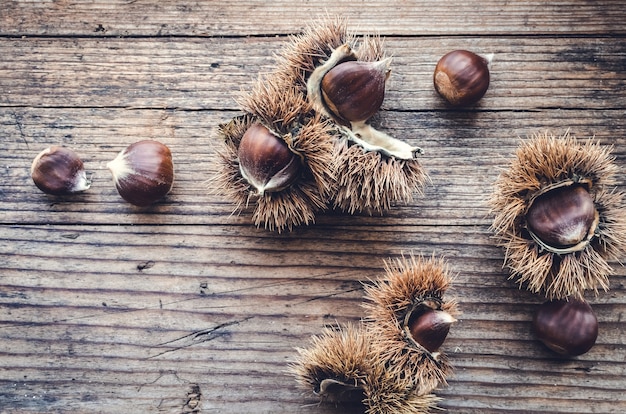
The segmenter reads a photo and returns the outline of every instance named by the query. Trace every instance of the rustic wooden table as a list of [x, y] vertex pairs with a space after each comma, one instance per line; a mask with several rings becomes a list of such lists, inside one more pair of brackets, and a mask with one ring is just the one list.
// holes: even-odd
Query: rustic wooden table
[[[452, 413], [626, 413], [626, 269], [616, 263], [609, 291], [589, 298], [601, 324], [598, 342], [588, 354], [572, 359], [557, 358], [532, 337], [530, 319], [540, 297], [519, 289], [502, 268], [504, 252], [493, 244], [487, 200], [500, 168], [507, 163], [522, 137], [548, 129], [614, 145], [615, 162], [626, 168], [626, 2], [618, 1], [441, 2], [432, 0], [387, 2], [285, 1], [139, 1], [109, 0], [92, 2], [5, 0], [0, 7], [0, 310], [0, 412], [205, 413], [358, 413], [359, 407], [320, 405], [315, 397], [302, 392], [286, 369], [300, 347], [325, 326], [357, 320], [362, 316], [363, 282], [382, 276], [384, 260], [406, 253], [445, 255], [455, 276], [452, 293], [464, 313], [444, 344], [455, 370], [448, 387], [438, 390], [442, 407]], [[381, 121], [382, 128], [427, 150], [422, 159], [432, 181], [424, 195], [381, 216], [321, 214], [315, 224], [278, 235], [252, 226], [248, 212], [232, 216], [233, 204], [206, 184], [216, 171], [217, 125], [240, 113], [233, 95], [251, 84], [257, 73], [272, 70], [274, 56], [290, 34], [299, 33], [309, 20], [330, 13], [344, 16], [358, 33], [380, 32], [395, 60]], [[142, 138], [158, 139], [172, 149], [176, 171], [175, 187], [166, 199], [149, 209], [135, 209], [120, 198], [104, 165], [127, 145]], [[435, 63], [447, 51], [461, 48], [494, 54], [491, 87], [479, 105], [467, 110], [449, 110], [435, 93], [431, 81]], [[64, 144], [79, 152], [94, 180], [91, 190], [73, 197], [51, 197], [39, 192], [28, 175], [32, 158], [51, 144]], [[625, 190], [626, 180], [620, 175], [618, 190]]]

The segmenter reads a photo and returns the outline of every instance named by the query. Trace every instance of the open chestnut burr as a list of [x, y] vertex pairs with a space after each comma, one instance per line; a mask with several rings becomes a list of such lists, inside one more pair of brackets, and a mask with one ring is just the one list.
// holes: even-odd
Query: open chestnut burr
[[436, 408], [440, 398], [433, 393], [436, 388], [446, 383], [446, 378], [451, 372], [451, 366], [440, 349], [448, 334], [450, 328], [459, 312], [455, 301], [444, 301], [443, 296], [450, 282], [447, 266], [442, 259], [410, 256], [386, 263], [386, 275], [366, 287], [366, 303], [367, 315], [360, 323], [324, 329], [321, 335], [314, 336], [309, 348], [297, 348], [298, 356], [290, 368], [301, 388], [319, 396], [324, 401], [362, 401], [367, 414], [425, 414]]
[[439, 350], [446, 338], [451, 325], [455, 322], [459, 311], [455, 300], [444, 300], [443, 295], [449, 287], [451, 278], [445, 261], [440, 258], [424, 258], [420, 256], [410, 256], [386, 263], [386, 276], [365, 287], [367, 323], [367, 328], [372, 340], [372, 350], [378, 362], [387, 368], [389, 374], [395, 378], [397, 383], [405, 383], [408, 389], [413, 389], [418, 394], [430, 393], [437, 387], [446, 384], [446, 377], [451, 373], [452, 369], [445, 354]]
[[427, 175], [417, 159], [421, 149], [377, 129], [370, 120], [379, 112], [384, 99], [386, 82], [390, 75], [391, 58], [386, 57], [381, 38], [374, 36], [366, 36], [359, 39], [347, 32], [346, 20], [329, 18], [312, 24], [300, 36], [294, 36], [278, 57], [278, 67], [276, 75], [297, 86], [306, 97], [315, 111], [331, 121], [333, 128], [334, 150], [331, 171], [336, 180], [334, 189], [330, 196], [330, 205], [351, 214], [361, 212], [382, 213], [398, 202], [409, 202], [415, 195], [421, 193], [427, 180]]
[[387, 368], [371, 349], [372, 339], [362, 323], [323, 329], [321, 334], [313, 337], [309, 348], [297, 348], [298, 356], [290, 367], [301, 389], [316, 395], [323, 401], [332, 403], [345, 402], [361, 402], [367, 414], [424, 414], [435, 408], [440, 398], [430, 392], [418, 393], [410, 388], [413, 378], [398, 379], [387, 374]]
[[534, 293], [543, 293], [549, 299], [583, 298], [584, 291], [608, 290], [608, 277], [614, 272], [608, 261], [619, 259], [626, 250], [626, 211], [622, 203], [623, 194], [615, 190], [615, 175], [618, 170], [610, 154], [611, 148], [602, 146], [595, 140], [580, 142], [567, 133], [559, 138], [547, 132], [535, 135], [521, 144], [507, 169], [500, 174], [490, 200], [494, 220], [492, 226], [499, 244], [506, 249], [505, 266], [510, 269], [511, 276]]
[[280, 232], [301, 225], [313, 222], [316, 213], [328, 207], [326, 201], [334, 182], [330, 168], [333, 148], [329, 125], [313, 112], [310, 105], [296, 88], [277, 77], [259, 76], [251, 91], [240, 96], [239, 103], [245, 113], [220, 126], [219, 131], [223, 141], [220, 151], [220, 168], [213, 183], [235, 202], [238, 211], [254, 203], [253, 220], [256, 225]]

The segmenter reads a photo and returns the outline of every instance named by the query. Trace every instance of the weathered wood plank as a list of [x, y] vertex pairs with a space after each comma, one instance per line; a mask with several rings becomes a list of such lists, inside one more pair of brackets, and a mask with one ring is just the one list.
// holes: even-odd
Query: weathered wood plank
[[[456, 369], [449, 386], [437, 392], [450, 413], [626, 413], [626, 268], [616, 263], [609, 291], [589, 298], [601, 324], [598, 341], [589, 353], [571, 360], [557, 358], [536, 341], [530, 330], [533, 311], [542, 298], [519, 289], [502, 268], [503, 251], [493, 245], [486, 199], [500, 168], [507, 162], [522, 136], [548, 128], [613, 145], [617, 165], [626, 165], [626, 26], [624, 1], [539, 2], [443, 2], [439, 1], [358, 3], [352, 2], [156, 2], [143, 0], [82, 2], [13, 0], [3, 2], [0, 11], [0, 209], [0, 411], [4, 413], [75, 412], [124, 413], [363, 413], [359, 407], [319, 405], [317, 399], [300, 391], [286, 370], [296, 351], [325, 326], [357, 320], [362, 316], [363, 284], [383, 273], [383, 260], [411, 252], [446, 256], [455, 275], [451, 296], [457, 297], [463, 313], [444, 344]], [[381, 32], [395, 61], [383, 112], [376, 122], [385, 130], [427, 150], [422, 160], [432, 180], [424, 195], [379, 217], [322, 214], [314, 225], [278, 235], [252, 226], [247, 212], [232, 216], [232, 204], [219, 194], [209, 192], [207, 180], [215, 173], [216, 126], [239, 113], [233, 95], [251, 84], [257, 73], [272, 70], [273, 54], [312, 17], [327, 13], [343, 14], [358, 33]], [[162, 202], [146, 211], [132, 208], [118, 197], [105, 166], [124, 146], [143, 138], [159, 139], [173, 150], [177, 176], [173, 192]], [[478, 106], [464, 112], [447, 109], [432, 88], [432, 72], [439, 56], [457, 47], [494, 54], [491, 88]], [[78, 197], [56, 198], [39, 193], [28, 175], [31, 159], [51, 144], [66, 144], [79, 152], [95, 179], [92, 189]], [[620, 174], [617, 188], [626, 190], [626, 182]]]
[[195, 383], [202, 392], [200, 411], [332, 413], [332, 407], [311, 405], [316, 400], [299, 392], [285, 370], [297, 347], [303, 345], [324, 326], [358, 319], [362, 314], [362, 283], [381, 275], [383, 259], [409, 251], [447, 255], [456, 278], [452, 293], [459, 301], [464, 314], [445, 343], [456, 370], [449, 387], [439, 393], [446, 398], [442, 405], [453, 412], [516, 412], [520, 406], [527, 411], [568, 412], [574, 404], [578, 412], [617, 412], [625, 406], [623, 376], [626, 370], [626, 338], [621, 319], [626, 309], [626, 271], [619, 266], [609, 293], [591, 300], [601, 322], [601, 334], [594, 349], [576, 360], [557, 360], [532, 338], [529, 321], [539, 298], [517, 288], [500, 268], [502, 252], [490, 244], [490, 236], [485, 226], [460, 230], [454, 227], [394, 227], [393, 233], [375, 226], [311, 228], [298, 234], [269, 237], [266, 232], [219, 226], [1, 226], [5, 246], [2, 263], [0, 336], [2, 340], [0, 383], [4, 385], [0, 405], [22, 412], [59, 409], [119, 412], [131, 406], [144, 411], [184, 412], [185, 397]]
[[[3, 150], [0, 154], [3, 202], [0, 206], [0, 223], [40, 223], [163, 224], [167, 223], [196, 224], [249, 225], [249, 211], [231, 217], [234, 206], [229, 200], [211, 190], [207, 182], [216, 172], [215, 144], [218, 140], [216, 126], [237, 112], [60, 108], [5, 108], [0, 111], [0, 120]], [[322, 225], [352, 224], [415, 225], [423, 224], [466, 225], [489, 223], [486, 200], [492, 190], [491, 186], [502, 168], [509, 160], [522, 137], [548, 128], [560, 134], [568, 129], [579, 138], [595, 137], [606, 145], [613, 145], [617, 164], [626, 164], [626, 126], [623, 121], [623, 110], [613, 110], [564, 110], [485, 112], [404, 112], [388, 111], [381, 115], [380, 124], [386, 131], [426, 150], [422, 163], [430, 175], [432, 183], [426, 187], [424, 196], [418, 197], [411, 203], [394, 208], [383, 217], [350, 217], [327, 214], [319, 215], [317, 222]], [[169, 146], [173, 153], [176, 177], [172, 193], [162, 202], [147, 210], [134, 208], [120, 198], [105, 167], [126, 145], [144, 138], [157, 139]], [[38, 152], [52, 144], [68, 145], [79, 153], [93, 177], [93, 187], [84, 194], [63, 198], [44, 195], [32, 183], [29, 170], [31, 162]], [[626, 184], [619, 178], [620, 189]]]
[[[259, 73], [273, 70], [274, 54], [281, 50], [287, 39], [280, 38], [143, 38], [139, 39], [41, 38], [0, 38], [0, 55], [12, 57], [0, 62], [0, 106], [17, 107], [110, 107], [231, 110], [237, 108], [234, 97], [249, 86]], [[435, 92], [432, 79], [437, 60], [450, 50], [465, 48], [484, 54], [493, 53], [490, 88], [476, 110], [534, 110], [548, 108], [576, 109], [581, 108], [600, 109], [623, 108], [626, 104], [623, 91], [626, 86], [626, 43], [612, 38], [548, 37], [452, 37], [446, 38], [390, 37], [385, 39], [387, 50], [393, 55], [392, 72], [385, 102], [385, 109], [406, 111], [447, 110], [443, 101]]]
[[547, 3], [543, 1], [505, 2], [491, 0], [481, 1], [479, 7], [469, 2], [444, 2], [433, 0], [403, 2], [353, 2], [319, 1], [312, 3], [304, 1], [268, 1], [256, 0], [243, 2], [223, 1], [200, 2], [174, 1], [167, 2], [114, 0], [91, 2], [9, 0], [4, 2], [0, 15], [0, 35], [20, 36], [25, 35], [70, 36], [78, 35], [97, 36], [232, 36], [290, 34], [299, 31], [310, 18], [330, 13], [346, 16], [357, 30], [416, 36], [472, 34], [488, 35], [565, 33], [570, 34], [622, 34], [626, 32], [623, 23], [626, 19], [626, 12], [622, 1], [583, 1], [579, 2], [559, 1]]

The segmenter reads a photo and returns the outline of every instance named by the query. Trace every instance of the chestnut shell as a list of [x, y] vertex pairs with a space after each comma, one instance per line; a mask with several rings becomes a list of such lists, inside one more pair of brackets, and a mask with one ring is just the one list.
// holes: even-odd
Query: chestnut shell
[[449, 332], [451, 324], [456, 320], [451, 315], [444, 311], [432, 309], [428, 309], [422, 312], [417, 312], [409, 318], [408, 327], [410, 333], [413, 340], [427, 350], [432, 353], [438, 350], [444, 342]]
[[250, 185], [254, 186], [260, 194], [267, 192], [278, 192], [288, 187], [298, 178], [301, 166], [299, 158], [288, 146], [286, 142], [274, 134], [266, 127], [258, 123], [250, 126], [243, 135], [238, 148], [238, 155], [240, 170], [242, 175]]
[[83, 162], [75, 152], [69, 148], [58, 146], [51, 146], [38, 154], [33, 161], [31, 167], [31, 176], [36, 186], [45, 193], [53, 195], [65, 195], [79, 192], [89, 189], [91, 182], [87, 179]]
[[350, 122], [363, 122], [372, 117], [380, 108], [383, 102], [385, 93], [385, 84], [388, 73], [385, 63], [379, 62], [348, 61], [339, 64], [331, 69], [322, 79], [321, 86], [324, 102], [333, 114], [343, 120]]
[[128, 202], [139, 207], [145, 207], [152, 204], [167, 195], [173, 186], [174, 170], [171, 151], [166, 145], [154, 140], [141, 140], [130, 145], [119, 153], [117, 157], [107, 165], [113, 176], [115, 185], [121, 197]]
[[577, 299], [560, 299], [545, 302], [539, 306], [533, 320], [534, 331], [538, 339], [553, 351], [566, 356], [577, 356], [588, 352], [594, 345], [598, 335], [598, 321], [591, 307], [586, 301]]
[[434, 85], [437, 92], [449, 102], [452, 106], [467, 106], [475, 103], [484, 96], [489, 86], [490, 80], [489, 64], [486, 59], [472, 52], [465, 50], [455, 50], [444, 55], [437, 63], [434, 74]]
[[530, 206], [526, 215], [528, 229], [545, 245], [559, 249], [572, 247], [589, 238], [593, 235], [598, 214], [594, 204], [594, 199], [583, 185], [570, 185], [555, 188], [542, 194], [536, 198]]

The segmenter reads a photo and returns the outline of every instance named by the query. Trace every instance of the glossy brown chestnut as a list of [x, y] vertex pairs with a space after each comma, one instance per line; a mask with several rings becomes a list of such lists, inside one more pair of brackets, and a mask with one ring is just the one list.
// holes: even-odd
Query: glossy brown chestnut
[[549, 348], [557, 353], [568, 356], [576, 356], [588, 352], [594, 345], [598, 335], [598, 321], [590, 305], [585, 300], [571, 299], [569, 300], [557, 300], [544, 302], [539, 308], [534, 317], [533, 324], [537, 338]]
[[441, 310], [428, 309], [411, 317], [408, 323], [408, 327], [413, 340], [431, 353], [436, 351], [443, 343], [448, 335], [451, 324], [457, 321], [448, 313]]
[[351, 122], [363, 122], [372, 117], [380, 108], [383, 102], [385, 93], [385, 84], [390, 72], [388, 68], [388, 60], [374, 62], [349, 61], [341, 63], [331, 69], [322, 79], [321, 88], [324, 102], [332, 114], [343, 120]]
[[434, 74], [434, 85], [437, 92], [453, 106], [467, 106], [475, 103], [484, 96], [489, 86], [490, 80], [489, 65], [486, 59], [472, 52], [465, 50], [455, 50], [444, 55], [437, 63]]
[[527, 227], [534, 239], [538, 241], [541, 245], [549, 250], [553, 248], [558, 250], [571, 248], [585, 242], [592, 237], [598, 221], [598, 213], [595, 207], [593, 198], [587, 189], [581, 185], [569, 185], [555, 188], [540, 195], [531, 204], [526, 215]]
[[36, 186], [42, 191], [48, 194], [57, 195], [65, 195], [83, 191], [89, 189], [91, 182], [87, 179], [83, 162], [75, 152], [68, 148], [59, 146], [51, 146], [38, 154], [33, 161], [31, 165], [31, 176]]
[[121, 197], [133, 205], [144, 207], [153, 203], [167, 195], [173, 186], [174, 174], [174, 168], [170, 149], [160, 142], [153, 140], [142, 140], [132, 144], [119, 153], [117, 157], [107, 164], [107, 168], [112, 172], [115, 185]]
[[283, 140], [261, 124], [257, 123], [252, 125], [243, 135], [238, 148], [238, 157], [241, 174], [251, 186], [255, 187], [258, 193], [262, 195], [267, 192], [278, 192], [290, 186], [299, 176], [301, 165], [299, 156], [294, 153]]

